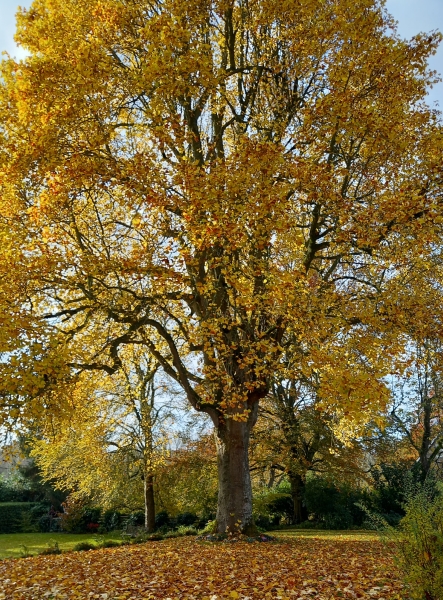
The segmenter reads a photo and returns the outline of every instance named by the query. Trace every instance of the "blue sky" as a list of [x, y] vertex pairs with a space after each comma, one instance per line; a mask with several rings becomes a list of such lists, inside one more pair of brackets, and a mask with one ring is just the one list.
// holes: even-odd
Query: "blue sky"
[[[387, 0], [388, 9], [398, 22], [399, 32], [403, 37], [410, 37], [418, 32], [436, 29], [443, 31], [443, 0]], [[16, 57], [24, 56], [22, 52], [15, 45], [13, 39], [15, 27], [15, 14], [18, 4], [17, 0], [0, 0], [0, 50], [6, 50]], [[443, 43], [438, 54], [431, 59], [431, 67], [443, 74]], [[443, 109], [443, 84], [441, 83], [430, 92], [430, 101], [440, 101], [440, 108]], [[21, 6], [27, 6], [31, 4], [30, 0], [21, 0]]]

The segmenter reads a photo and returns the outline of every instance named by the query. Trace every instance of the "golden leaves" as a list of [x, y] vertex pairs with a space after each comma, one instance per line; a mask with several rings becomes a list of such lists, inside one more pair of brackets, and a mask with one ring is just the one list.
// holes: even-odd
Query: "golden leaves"
[[[261, 0], [255, 3], [189, 0], [166, 0], [155, 7], [145, 0], [130, 3], [96, 0], [38, 0], [19, 17], [18, 39], [32, 54], [21, 64], [8, 60], [2, 66], [0, 171], [2, 175], [1, 213], [9, 243], [1, 252], [21, 256], [14, 266], [30, 273], [26, 296], [14, 289], [15, 305], [39, 318], [50, 310], [59, 317], [47, 318], [49, 329], [60, 329], [72, 354], [110, 367], [112, 341], [123, 339], [149, 346], [157, 326], [167, 320], [163, 363], [193, 398], [193, 391], [224, 413], [247, 414], [237, 407], [264, 394], [274, 373], [282, 368], [282, 354], [292, 343], [309, 349], [346, 334], [355, 318], [387, 336], [387, 319], [378, 312], [376, 295], [396, 288], [382, 273], [397, 268], [406, 252], [430, 254], [441, 233], [441, 129], [434, 114], [419, 102], [433, 77], [426, 72], [425, 62], [439, 41], [438, 34], [405, 42], [389, 34], [390, 20], [374, 0], [320, 2]], [[325, 389], [346, 412], [351, 396], [362, 414], [364, 402], [350, 389], [366, 383], [359, 370], [354, 382], [334, 380], [338, 390]], [[194, 352], [202, 363], [203, 382], [176, 366]], [[329, 361], [332, 372], [340, 361], [333, 348]], [[378, 363], [369, 367], [374, 379], [383, 372]], [[298, 372], [315, 368], [305, 359]], [[364, 338], [376, 348], [376, 334]], [[374, 385], [378, 403], [383, 393]]]
[[2, 591], [9, 600], [43, 600], [52, 591], [54, 600], [98, 598], [137, 600], [167, 600], [220, 600], [231, 599], [246, 600], [314, 598], [318, 600], [337, 600], [341, 598], [362, 598], [378, 600], [393, 600], [400, 598], [401, 588], [391, 561], [386, 556], [386, 548], [372, 538], [367, 541], [356, 536], [337, 536], [333, 539], [300, 538], [276, 544], [262, 543], [204, 544], [189, 540], [153, 542], [144, 545], [21, 560], [6, 560], [0, 563], [0, 598]]

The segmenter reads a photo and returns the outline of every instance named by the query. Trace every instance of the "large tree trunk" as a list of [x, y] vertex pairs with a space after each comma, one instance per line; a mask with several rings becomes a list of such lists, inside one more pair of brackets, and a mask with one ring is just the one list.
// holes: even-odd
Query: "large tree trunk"
[[291, 494], [293, 502], [293, 520], [294, 524], [298, 524], [303, 522], [308, 519], [308, 515], [307, 510], [303, 503], [303, 494], [305, 483], [301, 475], [299, 474], [293, 474], [289, 473], [289, 477], [291, 488]]
[[153, 532], [155, 529], [155, 510], [154, 491], [154, 487], [153, 482], [154, 478], [152, 474], [146, 474], [144, 478], [144, 490], [145, 512], [145, 527], [148, 532]]
[[220, 419], [215, 431], [215, 436], [217, 448], [218, 466], [218, 492], [217, 525], [218, 533], [251, 533], [255, 531], [252, 514], [252, 491], [249, 467], [249, 459], [248, 454], [250, 434], [256, 420], [257, 404], [249, 415], [248, 421], [244, 422], [231, 419]]

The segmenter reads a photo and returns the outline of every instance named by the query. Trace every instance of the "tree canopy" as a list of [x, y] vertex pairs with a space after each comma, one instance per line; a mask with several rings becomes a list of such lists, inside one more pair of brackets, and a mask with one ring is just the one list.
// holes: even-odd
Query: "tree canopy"
[[435, 79], [426, 64], [441, 38], [437, 32], [402, 41], [379, 0], [256, 0], [109, 0], [37, 0], [19, 14], [17, 41], [31, 53], [24, 61], [4, 60], [0, 95], [1, 249], [4, 274], [0, 291], [0, 305], [8, 323], [0, 341], [7, 354], [2, 364], [2, 396], [7, 416], [46, 410], [40, 399], [54, 386], [85, 370], [99, 370], [111, 375], [121, 368], [121, 348], [133, 344], [143, 347], [183, 389], [192, 407], [210, 414], [216, 428], [219, 457], [219, 528], [247, 527], [252, 519], [247, 448], [259, 401], [269, 392], [271, 376], [282, 368], [283, 352], [312, 357], [304, 367], [311, 372], [327, 361], [334, 376], [343, 358], [336, 344], [343, 337], [365, 340], [364, 353], [355, 345], [351, 362], [365, 363], [370, 373], [352, 384], [352, 370], [324, 388], [334, 407], [366, 419], [372, 403], [383, 402], [383, 394], [359, 393], [370, 379], [377, 383], [385, 371], [377, 362], [384, 349], [395, 345], [382, 307], [398, 305], [389, 293], [405, 267], [405, 256], [420, 256], [425, 263], [442, 237], [441, 185], [442, 133], [437, 114], [424, 104], [426, 89]]

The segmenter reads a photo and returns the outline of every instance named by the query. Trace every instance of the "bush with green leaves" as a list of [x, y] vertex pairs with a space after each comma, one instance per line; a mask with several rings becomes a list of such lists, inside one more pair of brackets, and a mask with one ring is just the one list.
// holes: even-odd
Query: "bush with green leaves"
[[26, 487], [25, 483], [18, 473], [15, 473], [7, 476], [0, 475], [0, 503], [29, 501], [31, 496], [29, 486]]
[[284, 519], [289, 522], [292, 518], [294, 509], [290, 486], [289, 482], [284, 480], [278, 485], [271, 488], [263, 488], [254, 494], [253, 504], [255, 524], [259, 527], [264, 529], [268, 529], [279, 525], [280, 521]]
[[192, 526], [180, 525], [176, 530], [179, 536], [191, 536], [199, 534], [196, 528]]
[[126, 521], [127, 524], [138, 526], [144, 526], [145, 522], [145, 515], [144, 511], [140, 510], [139, 511], [135, 511], [129, 514], [129, 515]]
[[319, 477], [313, 477], [307, 480], [304, 493], [304, 499], [307, 509], [313, 520], [326, 529], [349, 529], [353, 527], [359, 527], [363, 525], [365, 518], [365, 512], [356, 504], [360, 503], [364, 504], [368, 502], [368, 493], [364, 491], [346, 484], [337, 484], [327, 479]]
[[177, 515], [176, 520], [175, 518], [177, 526], [191, 526], [195, 524], [198, 520], [198, 518], [196, 514], [192, 512], [185, 512]]
[[150, 541], [159, 541], [164, 539], [164, 535], [158, 532], [147, 535], [147, 539]]
[[382, 463], [377, 465], [371, 469], [372, 482], [373, 488], [369, 500], [370, 509], [383, 517], [389, 525], [397, 526], [405, 514], [403, 505], [405, 501], [405, 480], [412, 476], [410, 462], [404, 460], [403, 462], [387, 463]]
[[97, 549], [98, 546], [89, 542], [80, 542], [73, 547], [73, 551], [85, 551]]
[[181, 535], [177, 532], [179, 531], [167, 531], [163, 536], [162, 535], [163, 539], [168, 539], [181, 537]]
[[124, 543], [113, 540], [106, 540], [100, 545], [104, 548], [113, 548], [121, 546]]
[[118, 511], [111, 509], [112, 510], [107, 510], [103, 512], [100, 518], [99, 523], [103, 527], [105, 531], [113, 531], [117, 530], [121, 526], [122, 520], [122, 514]]
[[155, 524], [156, 528], [160, 528], [163, 526], [168, 526], [170, 523], [170, 517], [167, 511], [163, 510], [158, 512], [155, 517]]
[[33, 518], [30, 510], [26, 510], [21, 512], [19, 524], [20, 532], [23, 533], [33, 533], [37, 532], [38, 528]]
[[47, 548], [38, 553], [41, 555], [52, 555], [61, 554], [62, 552], [60, 548], [59, 547], [58, 541], [52, 539], [47, 543]]
[[0, 503], [0, 533], [17, 533], [22, 532], [22, 526], [29, 527], [33, 527], [32, 517], [27, 515], [23, 517], [23, 514], [29, 513], [33, 505], [32, 503], [16, 502], [10, 502], [6, 503]]
[[215, 519], [211, 520], [209, 520], [204, 527], [200, 532], [200, 534], [204, 535], [209, 534], [215, 534], [217, 531], [217, 523]]
[[422, 485], [409, 482], [405, 494], [405, 516], [401, 521], [398, 531], [392, 527], [386, 527], [387, 538], [395, 542], [396, 558], [399, 568], [402, 573], [410, 595], [413, 600], [441, 600], [443, 596], [443, 487], [437, 488], [431, 479]]

